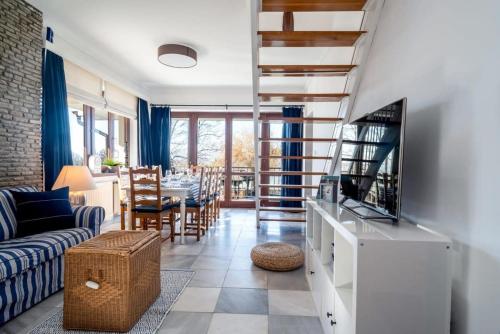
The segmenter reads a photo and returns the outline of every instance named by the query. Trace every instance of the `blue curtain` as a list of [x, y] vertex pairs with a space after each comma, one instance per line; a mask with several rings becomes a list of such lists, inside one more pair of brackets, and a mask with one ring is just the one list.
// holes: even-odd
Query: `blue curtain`
[[170, 107], [162, 106], [151, 106], [151, 138], [153, 150], [153, 165], [161, 165], [163, 173], [165, 176], [165, 171], [170, 169], [170, 136], [171, 114]]
[[[282, 138], [303, 138], [303, 124], [299, 123], [284, 123], [282, 130]], [[282, 156], [303, 156], [303, 147], [302, 143], [282, 142]], [[282, 159], [282, 171], [302, 171], [303, 167], [303, 160], [298, 160]], [[303, 112], [302, 107], [294, 106], [283, 107], [283, 117], [302, 117]], [[296, 176], [282, 175], [282, 184], [287, 185], [298, 185], [302, 184], [302, 176]], [[281, 192], [281, 196], [296, 197], [302, 196], [302, 189], [288, 189], [282, 188]], [[300, 207], [302, 206], [301, 202], [289, 201], [280, 201], [280, 207]]]
[[63, 59], [58, 55], [48, 50], [43, 50], [42, 67], [42, 156], [44, 164], [44, 181], [46, 190], [50, 190], [63, 166], [73, 164], [71, 148], [71, 142], [65, 78]]
[[138, 101], [137, 114], [138, 112], [138, 126], [139, 160], [139, 164], [142, 166], [153, 166], [153, 154], [151, 138], [150, 123], [150, 119], [148, 109], [148, 105], [147, 101], [139, 98]]

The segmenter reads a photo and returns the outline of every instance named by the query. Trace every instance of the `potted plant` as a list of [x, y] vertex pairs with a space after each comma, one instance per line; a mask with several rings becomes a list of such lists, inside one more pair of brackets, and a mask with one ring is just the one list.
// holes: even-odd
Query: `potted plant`
[[117, 173], [118, 175], [120, 167], [124, 165], [123, 163], [118, 161], [111, 158], [107, 158], [100, 164], [102, 165], [101, 169], [102, 173]]

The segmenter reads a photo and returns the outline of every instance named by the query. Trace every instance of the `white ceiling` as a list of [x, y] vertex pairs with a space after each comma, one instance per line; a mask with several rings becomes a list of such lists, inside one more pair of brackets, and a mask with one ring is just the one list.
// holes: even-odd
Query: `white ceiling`
[[[252, 78], [251, 59], [251, 41], [249, 0], [94, 0], [27, 0], [44, 13], [44, 24], [52, 27], [55, 32], [55, 39], [61, 39], [108, 68], [140, 86], [152, 90], [168, 87], [250, 87]], [[321, 13], [311, 16], [311, 14], [296, 14], [295, 20], [297, 30], [323, 29], [358, 29], [361, 17], [359, 12], [330, 15]], [[192, 47], [198, 51], [198, 65], [191, 69], [176, 69], [167, 67], [158, 63], [156, 54], [158, 46], [167, 43], [182, 43]], [[320, 49], [303, 48], [294, 58], [291, 51], [281, 48], [271, 48], [260, 53], [261, 63], [320, 63], [324, 53]], [[268, 30], [279, 30], [281, 25], [281, 15], [275, 13], [261, 14], [261, 28]], [[331, 61], [349, 63], [353, 48], [340, 48]], [[286, 82], [281, 77], [274, 80], [267, 80], [265, 84], [271, 87], [289, 85], [297, 89], [304, 86], [304, 82]]]

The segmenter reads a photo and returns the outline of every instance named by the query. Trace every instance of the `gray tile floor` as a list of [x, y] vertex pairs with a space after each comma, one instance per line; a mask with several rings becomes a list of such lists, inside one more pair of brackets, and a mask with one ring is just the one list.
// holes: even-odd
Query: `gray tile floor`
[[[240, 209], [223, 210], [217, 228], [211, 229], [199, 243], [192, 237], [186, 237], [186, 244], [180, 245], [177, 239], [174, 245], [167, 241], [162, 245], [161, 269], [190, 269], [196, 271], [195, 275], [166, 318], [158, 334], [247, 334], [318, 334], [322, 333], [320, 324], [306, 280], [303, 269], [285, 273], [268, 272], [254, 266], [249, 258], [250, 250], [257, 244], [268, 241], [284, 241], [304, 247], [305, 239], [305, 226], [297, 223], [266, 223], [256, 230], [255, 223], [255, 211]], [[32, 327], [45, 319], [63, 305], [62, 293], [58, 293], [1, 327], [0, 333], [11, 334], [27, 333]], [[120, 228], [117, 223], [103, 225], [103, 231]]]

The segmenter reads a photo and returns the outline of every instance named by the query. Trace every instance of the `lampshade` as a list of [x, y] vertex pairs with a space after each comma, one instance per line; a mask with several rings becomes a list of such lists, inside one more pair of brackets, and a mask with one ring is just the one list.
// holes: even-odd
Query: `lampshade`
[[57, 178], [51, 190], [53, 190], [65, 187], [69, 187], [69, 192], [76, 192], [96, 189], [96, 185], [92, 176], [87, 166], [64, 166]]
[[163, 64], [171, 67], [180, 68], [189, 68], [195, 66], [197, 63], [197, 52], [193, 49], [187, 46], [176, 44], [166, 44], [158, 47], [158, 58], [159, 62]]

